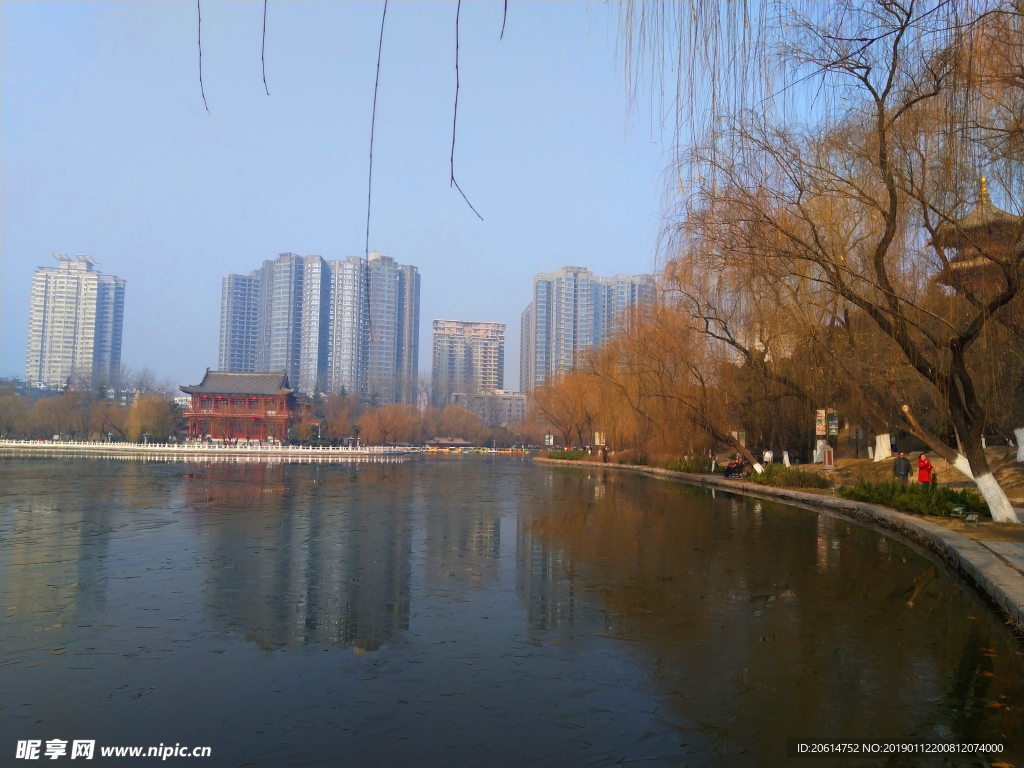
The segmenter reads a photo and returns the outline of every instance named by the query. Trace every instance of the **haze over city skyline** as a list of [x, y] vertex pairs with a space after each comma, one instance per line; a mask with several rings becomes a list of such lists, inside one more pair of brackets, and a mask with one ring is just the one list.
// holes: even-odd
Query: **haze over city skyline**
[[[207, 115], [199, 91], [195, 7], [176, 3], [2, 5], [0, 78], [2, 201], [0, 375], [24, 376], [30, 284], [36, 267], [50, 265], [53, 251], [90, 254], [102, 271], [127, 280], [122, 362], [183, 384], [217, 364], [221, 278], [288, 251], [337, 259], [364, 254], [367, 156], [381, 4], [269, 4], [265, 55], [269, 98], [260, 72], [261, 4], [203, 3], [203, 83], [210, 111]], [[506, 323], [506, 381], [519, 382], [519, 316], [530, 297], [533, 274], [581, 263], [599, 274], [650, 273], [653, 266], [664, 155], [647, 114], [630, 128], [620, 66], [615, 57], [615, 11], [585, 4], [510, 6], [504, 39], [499, 42], [502, 4], [465, 5], [460, 16], [460, 92], [455, 168], [459, 184], [484, 218], [482, 223], [448, 183], [454, 74], [455, 4], [389, 6], [378, 97], [370, 248], [419, 268], [422, 279], [420, 347], [429, 350], [432, 319], [450, 317]], [[419, 371], [430, 372], [430, 357], [421, 354]]]

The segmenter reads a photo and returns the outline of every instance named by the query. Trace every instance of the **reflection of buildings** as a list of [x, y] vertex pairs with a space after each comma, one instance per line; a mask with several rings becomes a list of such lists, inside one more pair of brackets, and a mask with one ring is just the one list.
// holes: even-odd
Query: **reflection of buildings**
[[[263, 483], [258, 494], [251, 494], [255, 468], [231, 464], [228, 478], [219, 470], [216, 487], [236, 485], [243, 491], [229, 521], [219, 520], [212, 554], [209, 598], [212, 604], [234, 616], [252, 638], [265, 648], [326, 642], [352, 646], [358, 651], [375, 651], [383, 641], [408, 628], [410, 535], [403, 506], [382, 513], [380, 506], [363, 506], [353, 494], [355, 471], [349, 476], [327, 471], [319, 484], [317, 467], [281, 466], [282, 478]], [[197, 496], [205, 499], [204, 477], [196, 478]]]
[[[92, 616], [105, 604], [110, 575], [108, 557], [114, 520], [122, 505], [132, 509], [132, 497], [114, 492], [114, 484], [135, 473], [126, 467], [114, 477], [102, 470], [89, 477], [69, 471], [62, 463], [40, 461], [30, 476], [6, 476], [3, 487], [9, 511], [8, 524], [0, 552], [4, 617], [9, 630], [17, 625], [18, 631], [5, 637], [5, 652], [15, 651], [15, 636], [36, 638], [31, 644], [36, 646], [39, 637], [81, 623], [83, 616]], [[143, 480], [135, 486], [147, 495], [147, 503], [163, 495], [160, 488]], [[51, 504], [41, 501], [43, 495], [54, 498], [53, 489], [74, 489]]]
[[528, 624], [532, 629], [547, 630], [574, 625], [583, 616], [584, 598], [576, 586], [571, 563], [561, 548], [553, 548], [549, 542], [546, 547], [530, 530], [528, 522], [520, 518], [517, 545], [517, 595], [526, 603]]
[[447, 583], [451, 580], [484, 584], [497, 584], [500, 552], [500, 512], [495, 505], [474, 505], [458, 509], [442, 508], [428, 518], [427, 529], [426, 580], [436, 586]]

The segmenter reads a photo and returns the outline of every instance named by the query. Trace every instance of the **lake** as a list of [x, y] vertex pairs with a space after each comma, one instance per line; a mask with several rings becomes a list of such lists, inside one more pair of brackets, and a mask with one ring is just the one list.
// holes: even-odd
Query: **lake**
[[[1022, 646], [983, 600], [922, 554], [873, 530], [817, 512], [613, 471], [541, 467], [519, 457], [438, 456], [383, 465], [201, 464], [82, 459], [0, 458], [0, 761], [10, 765], [21, 740], [96, 740], [95, 766], [131, 762], [99, 755], [101, 746], [209, 745], [210, 758], [169, 757], [167, 764], [207, 765], [819, 765], [819, 759], [786, 759], [786, 739], [1000, 742], [1006, 747], [992, 762], [1022, 763]], [[936, 760], [907, 756], [900, 765], [974, 765], [976, 757]]]

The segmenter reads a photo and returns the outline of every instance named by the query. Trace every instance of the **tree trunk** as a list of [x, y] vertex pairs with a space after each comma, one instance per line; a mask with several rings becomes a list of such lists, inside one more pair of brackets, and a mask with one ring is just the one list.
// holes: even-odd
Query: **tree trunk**
[[915, 435], [923, 441], [936, 453], [967, 477], [975, 482], [980, 493], [987, 503], [994, 522], [1020, 523], [1005, 493], [999, 485], [988, 466], [984, 450], [981, 446], [980, 428], [973, 430], [964, 428], [964, 443], [966, 456], [955, 451], [934, 435], [922, 427], [913, 415], [908, 405], [904, 405], [902, 409], [907, 421]]

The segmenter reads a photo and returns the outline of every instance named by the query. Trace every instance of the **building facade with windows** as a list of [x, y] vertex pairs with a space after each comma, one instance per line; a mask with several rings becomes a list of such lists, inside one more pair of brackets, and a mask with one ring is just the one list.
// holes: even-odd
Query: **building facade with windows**
[[450, 404], [465, 408], [478, 416], [485, 427], [501, 427], [520, 422], [525, 418], [527, 411], [527, 396], [499, 388], [492, 391], [477, 394], [461, 393], [453, 393], [450, 398]]
[[260, 270], [254, 270], [247, 275], [226, 274], [222, 282], [222, 293], [218, 366], [221, 370], [241, 372], [256, 372], [259, 335], [259, 299], [261, 283]]
[[521, 351], [520, 386], [524, 394], [543, 384], [551, 376], [577, 367], [587, 352], [597, 348], [629, 323], [633, 313], [639, 308], [653, 305], [656, 297], [654, 280], [652, 275], [619, 275], [609, 278], [596, 276], [584, 267], [567, 266], [552, 273], [540, 273], [533, 278], [533, 299], [521, 315], [522, 346]]
[[229, 275], [224, 278], [222, 292], [220, 367], [229, 372], [285, 371], [300, 393], [356, 394], [377, 403], [415, 402], [418, 355], [420, 280], [416, 266], [400, 265], [386, 255], [373, 253], [367, 262], [357, 257], [328, 262], [316, 254], [304, 257], [285, 252], [247, 275]]
[[333, 394], [358, 395], [366, 392], [366, 367], [369, 353], [368, 314], [366, 310], [369, 288], [365, 261], [357, 256], [330, 262], [331, 276], [331, 291], [329, 332], [329, 366], [328, 391]]
[[112, 275], [103, 275], [95, 269], [96, 262], [88, 255], [78, 255], [74, 261], [66, 255], [54, 253], [59, 265], [54, 268], [38, 267], [32, 282], [26, 362], [26, 382], [35, 387], [61, 387], [69, 382], [81, 386], [113, 383], [118, 375], [120, 366], [125, 290], [125, 280]]
[[505, 323], [444, 320], [434, 320], [433, 325], [432, 389], [434, 395], [434, 405], [440, 407], [449, 402], [451, 395], [455, 393], [479, 394], [504, 389]]

